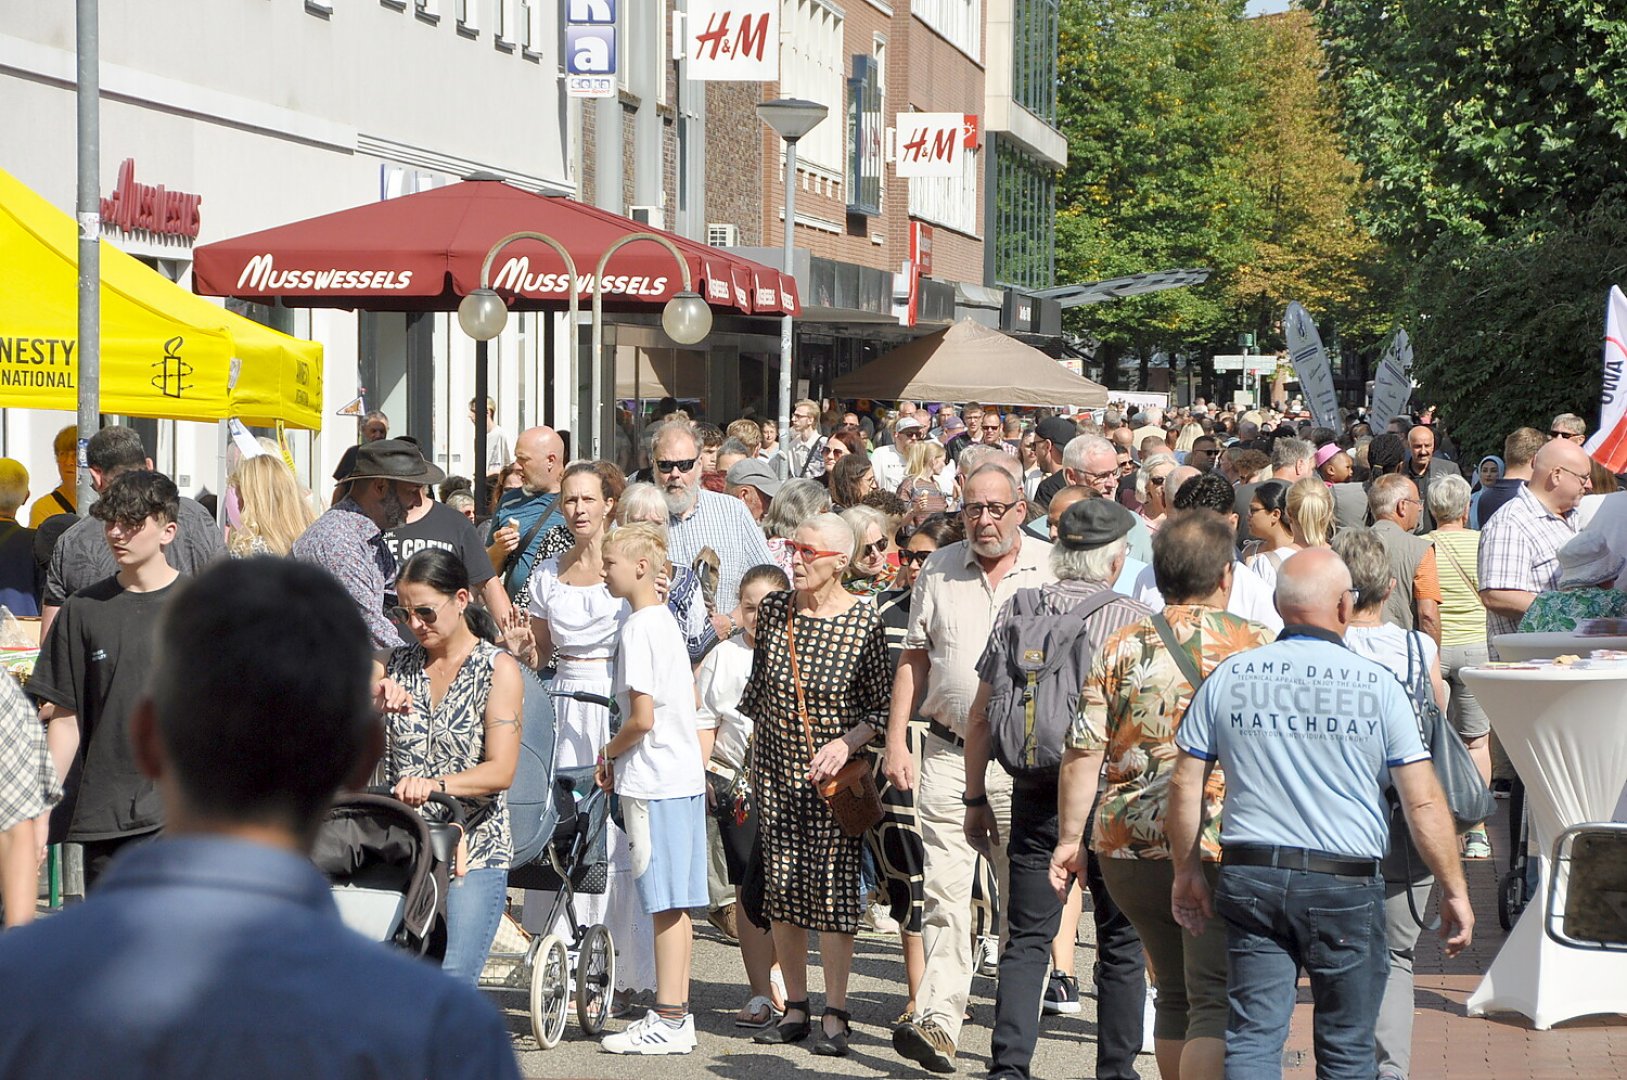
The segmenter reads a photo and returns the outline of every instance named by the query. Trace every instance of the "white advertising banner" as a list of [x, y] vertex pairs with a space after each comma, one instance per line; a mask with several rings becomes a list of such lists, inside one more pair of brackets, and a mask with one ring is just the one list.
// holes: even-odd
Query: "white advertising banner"
[[566, 90], [569, 97], [596, 98], [614, 97], [617, 92], [618, 53], [616, 0], [566, 0], [565, 46]]
[[1290, 360], [1317, 425], [1341, 430], [1342, 426], [1330, 363], [1316, 326], [1304, 307], [1297, 302], [1290, 302], [1283, 318]]
[[1413, 361], [1413, 351], [1405, 328], [1398, 328], [1384, 352], [1374, 381], [1370, 413], [1370, 418], [1375, 430], [1385, 429], [1390, 419], [1404, 412], [1414, 386], [1410, 374]]
[[959, 113], [899, 112], [896, 117], [896, 149], [895, 174], [899, 177], [957, 177], [963, 175], [968, 141], [976, 145], [977, 116]]
[[1584, 446], [1593, 458], [1615, 473], [1627, 466], [1627, 384], [1623, 384], [1627, 376], [1627, 298], [1617, 286], [1612, 286], [1607, 302], [1607, 321], [1603, 357], [1601, 414], [1599, 428]]
[[776, 81], [779, 77], [780, 32], [780, 0], [690, 0], [684, 22], [688, 63], [687, 78], [697, 81]]

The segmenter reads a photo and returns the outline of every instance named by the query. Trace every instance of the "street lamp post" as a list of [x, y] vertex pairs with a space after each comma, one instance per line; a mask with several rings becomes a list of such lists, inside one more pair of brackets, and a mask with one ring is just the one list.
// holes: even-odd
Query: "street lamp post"
[[[463, 331], [476, 341], [475, 475], [474, 494], [477, 515], [485, 514], [487, 494], [486, 471], [488, 420], [485, 402], [488, 395], [488, 343], [506, 327], [508, 309], [502, 298], [489, 286], [491, 266], [500, 250], [516, 240], [529, 239], [545, 243], [560, 256], [573, 284], [577, 276], [576, 266], [568, 251], [555, 238], [539, 232], [519, 231], [500, 238], [491, 246], [482, 263], [479, 287], [464, 297], [458, 306], [458, 319]], [[571, 333], [569, 339], [570, 364], [573, 374], [578, 368], [578, 339], [576, 330], [579, 314], [579, 303], [575, 288], [571, 287], [568, 292]]]
[[[787, 278], [795, 276], [793, 263], [796, 167], [796, 149], [798, 141], [820, 123], [828, 113], [828, 106], [804, 99], [783, 98], [758, 103], [757, 112], [785, 143], [784, 217], [782, 269]], [[786, 314], [781, 319], [780, 338], [779, 424], [781, 445], [789, 446], [792, 385], [792, 315]]]
[[[482, 482], [475, 485], [477, 514], [485, 511], [484, 469], [486, 457], [487, 425], [486, 415], [488, 344], [505, 327], [509, 310], [497, 292], [490, 288], [490, 269], [499, 251], [516, 240], [529, 239], [547, 244], [563, 261], [571, 283], [567, 295], [570, 324], [568, 348], [573, 379], [579, 368], [579, 302], [576, 264], [564, 246], [548, 234], [521, 230], [498, 239], [488, 251], [481, 266], [480, 286], [464, 297], [458, 308], [459, 325], [476, 343], [476, 456]], [[691, 269], [671, 240], [658, 234], [640, 231], [620, 238], [605, 250], [594, 272], [592, 324], [592, 374], [593, 415], [589, 452], [595, 457], [600, 455], [603, 403], [603, 367], [600, 356], [602, 332], [602, 277], [611, 254], [635, 240], [650, 240], [665, 246], [679, 265], [684, 289], [669, 300], [662, 313], [662, 325], [668, 336], [681, 345], [693, 345], [710, 333], [712, 314], [704, 299], [692, 291]]]
[[680, 271], [683, 289], [669, 300], [662, 311], [662, 327], [669, 337], [680, 345], [693, 345], [704, 339], [710, 332], [712, 321], [711, 311], [703, 298], [694, 292], [690, 267], [676, 246], [669, 238], [653, 232], [638, 232], [621, 237], [606, 248], [596, 266], [593, 283], [592, 336], [592, 380], [593, 414], [590, 429], [592, 455], [600, 458], [603, 435], [603, 421], [607, 404], [603, 385], [604, 365], [602, 355], [602, 288], [604, 271], [611, 256], [624, 246], [639, 241], [650, 241], [663, 246], [673, 257]]

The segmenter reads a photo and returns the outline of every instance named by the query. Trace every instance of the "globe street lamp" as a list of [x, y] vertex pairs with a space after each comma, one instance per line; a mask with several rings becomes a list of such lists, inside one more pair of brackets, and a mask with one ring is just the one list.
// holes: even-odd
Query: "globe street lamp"
[[[506, 304], [490, 286], [490, 269], [498, 252], [514, 241], [528, 239], [544, 243], [562, 258], [572, 283], [577, 279], [576, 266], [568, 251], [550, 235], [532, 231], [519, 231], [500, 238], [489, 249], [482, 263], [479, 287], [465, 296], [458, 305], [459, 325], [476, 343], [475, 400], [475, 471], [474, 496], [477, 516], [486, 512], [487, 489], [486, 474], [488, 423], [486, 404], [488, 396], [488, 343], [506, 327], [508, 312]], [[570, 288], [568, 295], [571, 330], [568, 343], [572, 375], [578, 370], [579, 354], [577, 328], [579, 305], [576, 289]]]
[[[782, 98], [758, 103], [757, 111], [762, 120], [770, 126], [785, 143], [784, 218], [784, 239], [781, 269], [787, 277], [793, 277], [796, 152], [797, 142], [825, 119], [829, 109], [825, 105], [804, 99]], [[792, 316], [786, 313], [781, 320], [780, 348], [779, 422], [781, 444], [789, 447], [792, 374]]]

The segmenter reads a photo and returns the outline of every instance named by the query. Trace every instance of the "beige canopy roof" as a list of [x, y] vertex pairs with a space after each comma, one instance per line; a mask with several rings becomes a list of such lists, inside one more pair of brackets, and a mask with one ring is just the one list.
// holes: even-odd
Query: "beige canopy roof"
[[1103, 407], [1109, 402], [1107, 389], [1071, 372], [1046, 354], [999, 331], [965, 319], [946, 329], [914, 340], [835, 380], [832, 393], [841, 398], [903, 399], [954, 402], [977, 401], [1004, 405]]

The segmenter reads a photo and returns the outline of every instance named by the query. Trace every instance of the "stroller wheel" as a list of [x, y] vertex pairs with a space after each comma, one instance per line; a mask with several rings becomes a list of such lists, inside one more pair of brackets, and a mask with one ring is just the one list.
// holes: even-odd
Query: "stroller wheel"
[[576, 979], [576, 1004], [579, 1023], [585, 1035], [596, 1036], [601, 1032], [609, 1015], [614, 989], [616, 959], [611, 935], [604, 925], [597, 924], [587, 929], [580, 943]]
[[1500, 880], [1498, 894], [1498, 911], [1499, 923], [1504, 931], [1510, 931], [1521, 915], [1527, 903], [1527, 899], [1524, 894], [1525, 884], [1525, 875], [1523, 867], [1508, 871]]
[[550, 934], [541, 941], [532, 954], [530, 993], [530, 1010], [534, 1036], [542, 1049], [551, 1049], [560, 1041], [565, 1027], [569, 997], [569, 983], [570, 971], [565, 944], [558, 936]]

